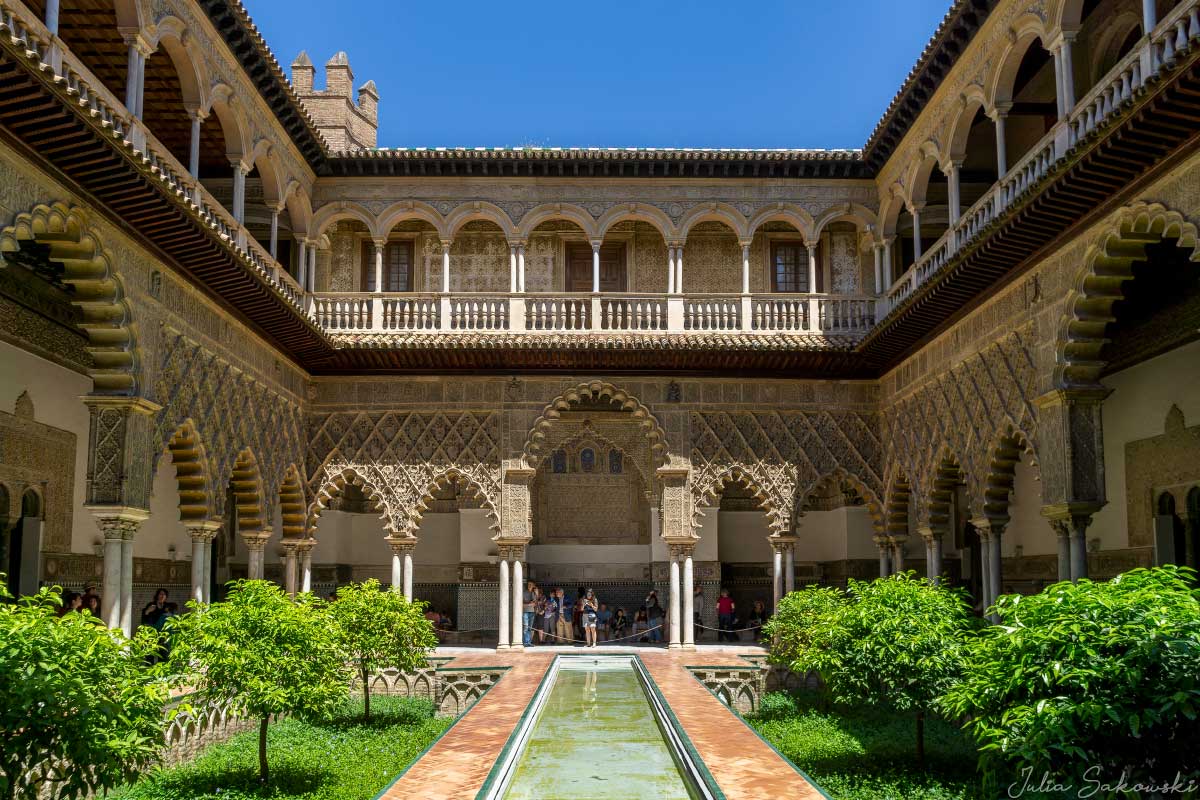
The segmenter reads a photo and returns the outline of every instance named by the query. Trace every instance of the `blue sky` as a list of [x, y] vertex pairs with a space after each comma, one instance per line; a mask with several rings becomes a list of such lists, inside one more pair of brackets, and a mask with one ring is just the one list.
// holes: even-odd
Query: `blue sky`
[[379, 146], [520, 146], [830, 148], [861, 147], [949, 6], [949, 0], [875, 0], [677, 3], [623, 0], [596, 3], [529, 1], [518, 5], [462, 0], [452, 3], [412, 3], [373, 0], [243, 0], [285, 70], [303, 48], [317, 66], [317, 84], [323, 84], [323, 64], [336, 50], [347, 50], [357, 86], [373, 78], [381, 94]]

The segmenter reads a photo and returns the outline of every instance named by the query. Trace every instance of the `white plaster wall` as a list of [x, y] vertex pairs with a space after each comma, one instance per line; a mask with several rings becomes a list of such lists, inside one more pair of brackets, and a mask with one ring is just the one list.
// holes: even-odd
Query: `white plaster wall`
[[1009, 505], [1010, 522], [1002, 538], [1002, 551], [1004, 556], [1016, 556], [1016, 546], [1022, 546], [1024, 556], [1054, 554], [1058, 553], [1056, 537], [1048, 522], [1041, 514], [1042, 497], [1037, 468], [1024, 461], [1016, 464], [1014, 486]]
[[94, 553], [93, 542], [102, 535], [91, 514], [85, 510], [89, 419], [88, 410], [79, 398], [93, 390], [90, 378], [4, 342], [0, 341], [0, 407], [10, 412], [14, 409], [16, 398], [26, 390], [33, 402], [35, 421], [74, 433], [76, 437], [76, 453], [73, 498], [73, 515], [71, 551], [77, 553]]
[[462, 562], [487, 562], [491, 556], [498, 558], [498, 548], [492, 539], [494, 532], [490, 529], [487, 509], [462, 509], [458, 512], [461, 535], [460, 558]]
[[459, 527], [459, 512], [452, 513], [429, 513], [423, 517], [417, 532], [418, 543], [413, 555], [414, 563], [418, 565], [437, 565], [458, 567], [460, 554]]
[[645, 565], [650, 562], [651, 550], [650, 545], [532, 545], [527, 548], [527, 559], [530, 564], [559, 565], [568, 564], [582, 564], [623, 565], [636, 564]]
[[1188, 426], [1200, 423], [1200, 342], [1194, 342], [1110, 376], [1103, 383], [1114, 391], [1102, 405], [1105, 477], [1108, 504], [1095, 515], [1087, 534], [1089, 539], [1100, 537], [1103, 549], [1122, 549], [1128, 547], [1127, 514], [1124, 453], [1125, 443], [1163, 434], [1165, 418], [1172, 405], [1178, 405]]
[[191, 560], [191, 542], [180, 520], [178, 486], [175, 476], [175, 470], [169, 455], [164, 454], [159, 460], [153, 481], [150, 502], [150, 517], [140, 527], [134, 540], [134, 556], [140, 558], [166, 559], [170, 557], [169, 547], [174, 544], [176, 560]]
[[721, 511], [717, 514], [719, 519], [718, 536], [718, 551], [716, 560], [729, 563], [770, 563], [774, 557], [767, 538], [771, 533], [765, 513], [757, 511]]

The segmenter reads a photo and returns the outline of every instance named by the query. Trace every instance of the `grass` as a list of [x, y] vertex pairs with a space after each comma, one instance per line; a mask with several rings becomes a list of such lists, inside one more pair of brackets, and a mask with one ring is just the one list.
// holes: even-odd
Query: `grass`
[[244, 732], [224, 743], [207, 748], [196, 760], [183, 765], [154, 771], [136, 783], [108, 795], [113, 800], [307, 800], [370, 800], [452, 723], [451, 719], [434, 717], [434, 707], [430, 701], [378, 696], [372, 698], [372, 719], [369, 725], [362, 724], [362, 700], [353, 700], [331, 721], [313, 723], [291, 718], [272, 725], [267, 736], [271, 783], [263, 788], [257, 781], [257, 729]]
[[977, 753], [970, 739], [957, 727], [935, 718], [926, 721], [926, 771], [917, 770], [915, 755], [915, 723], [913, 715], [888, 713], [871, 709], [837, 708], [828, 711], [822, 710], [814, 693], [793, 694], [795, 709], [785, 710], [783, 704], [766, 702], [764, 709], [775, 711], [769, 718], [750, 719], [752, 726], [836, 800], [976, 800], [979, 796], [979, 780], [975, 771]]

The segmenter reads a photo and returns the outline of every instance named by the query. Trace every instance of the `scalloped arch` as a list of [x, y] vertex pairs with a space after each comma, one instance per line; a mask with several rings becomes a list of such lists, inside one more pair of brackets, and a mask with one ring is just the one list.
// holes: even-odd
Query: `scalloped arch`
[[303, 482], [298, 468], [293, 464], [286, 468], [279, 490], [279, 498], [283, 539], [305, 539], [308, 531]]
[[180, 518], [183, 523], [203, 521], [217, 516], [211, 490], [210, 465], [205, 447], [193, 420], [187, 419], [179, 425], [167, 443], [167, 447], [176, 475], [177, 488], [180, 500], [179, 505]]
[[741, 465], [732, 465], [709, 477], [705, 484], [696, 488], [692, 515], [694, 529], [699, 528], [702, 515], [701, 506], [710, 507], [718, 498], [725, 484], [734, 483], [749, 489], [768, 519], [768, 525], [774, 536], [787, 532], [789, 523], [787, 512], [779, 498], [773, 498], [760, 479]]
[[332, 500], [343, 491], [347, 483], [351, 483], [363, 490], [364, 496], [373, 502], [376, 510], [381, 512], [379, 519], [389, 522], [386, 515], [386, 505], [382, 491], [360, 471], [353, 467], [348, 466], [337, 470], [328, 472], [325, 477], [313, 492], [313, 498], [307, 507], [306, 525], [312, 539], [312, 533], [316, 528], [319, 517], [329, 506]]
[[590, 398], [601, 399], [606, 397], [621, 405], [622, 409], [631, 412], [642, 428], [649, 441], [654, 464], [659, 467], [666, 463], [668, 453], [666, 433], [648, 407], [631, 394], [609, 383], [600, 380], [580, 384], [562, 393], [548, 404], [529, 430], [523, 448], [523, 456], [527, 465], [533, 465], [540, 457], [548, 429], [571, 405]]
[[73, 304], [82, 312], [80, 326], [88, 338], [88, 350], [93, 358], [93, 366], [89, 371], [97, 394], [134, 395], [138, 392], [139, 358], [130, 310], [126, 301], [120, 277], [114, 270], [101, 238], [91, 225], [86, 210], [62, 203], [38, 204], [31, 211], [18, 215], [13, 224], [0, 231], [0, 255], [19, 251], [22, 242], [32, 242], [49, 247], [49, 259], [64, 266], [63, 282], [74, 286]]
[[1055, 384], [1061, 388], [1098, 385], [1100, 376], [1106, 364], [1102, 357], [1107, 325], [1115, 320], [1114, 304], [1123, 298], [1122, 285], [1133, 278], [1132, 264], [1145, 260], [1145, 246], [1173, 239], [1180, 248], [1191, 250], [1189, 261], [1200, 262], [1200, 241], [1196, 226], [1179, 213], [1159, 204], [1139, 203], [1121, 210], [1089, 248], [1067, 301], [1067, 312], [1056, 336], [1056, 353]]
[[794, 504], [794, 514], [798, 519], [801, 515], [801, 510], [807, 502], [810, 496], [818, 487], [831, 480], [843, 481], [850, 484], [864, 499], [868, 513], [872, 521], [872, 527], [877, 531], [883, 530], [885, 521], [883, 503], [874, 490], [867, 483], [843, 468], [839, 467], [822, 475], [805, 488], [797, 491], [796, 500]]
[[415, 530], [433, 498], [433, 494], [437, 489], [446, 487], [452, 479], [471, 490], [472, 496], [480, 500], [487, 512], [490, 530], [500, 532], [500, 521], [499, 512], [483, 485], [474, 477], [467, 472], [455, 467], [443, 469], [431, 478], [427, 483], [411, 512], [412, 518], [412, 526], [410, 534], [415, 535]]

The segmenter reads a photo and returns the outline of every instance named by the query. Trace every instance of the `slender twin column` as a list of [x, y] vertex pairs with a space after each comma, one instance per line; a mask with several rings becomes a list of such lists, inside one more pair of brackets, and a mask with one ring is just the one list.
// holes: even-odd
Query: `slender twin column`
[[[981, 566], [982, 570], [981, 581], [984, 609], [989, 608], [996, 602], [1001, 591], [1002, 581], [1002, 537], [1007, 521], [996, 519], [977, 519], [971, 521], [979, 535], [981, 546]], [[993, 622], [997, 621], [994, 615], [988, 615]]]
[[449, 239], [441, 241], [442, 249], [442, 293], [450, 293], [450, 251], [452, 242]]
[[300, 592], [305, 593], [310, 593], [312, 589], [312, 551], [316, 541], [312, 539], [306, 539], [299, 542], [297, 548], [300, 555]]
[[133, 628], [132, 588], [133, 578], [133, 547], [134, 537], [139, 527], [149, 516], [148, 511], [132, 508], [96, 509], [92, 508], [104, 537], [103, 591], [101, 614], [106, 624], [111, 628], [122, 630], [127, 636], [132, 636]]
[[920, 226], [920, 216], [923, 209], [923, 205], [914, 204], [910, 209], [913, 222], [912, 241], [913, 241], [914, 255], [913, 263], [919, 261], [923, 253], [923, 249]]
[[379, 293], [384, 291], [383, 271], [384, 251], [386, 239], [376, 239], [374, 242], [374, 252], [375, 256], [374, 269], [374, 292]]
[[748, 242], [742, 242], [742, 294], [750, 294], [750, 250], [751, 244]]
[[1008, 171], [1005, 139], [1007, 115], [1011, 108], [1011, 103], [997, 104], [992, 116], [995, 126], [997, 175], [1002, 179]]
[[413, 598], [413, 555], [417, 542], [416, 536], [389, 536], [387, 540], [392, 551], [391, 574], [391, 587], [394, 592], [403, 592], [405, 598], [411, 602]]
[[498, 544], [499, 558], [499, 636], [497, 650], [524, 650], [523, 623], [523, 595], [525, 588], [523, 561], [525, 556], [525, 543]]
[[600, 250], [602, 243], [601, 241], [592, 241], [591, 244], [593, 257], [592, 266], [592, 293], [600, 293]]
[[669, 564], [668, 609], [668, 649], [695, 649], [694, 606], [694, 566], [693, 562], [695, 539], [668, 541]]
[[127, 80], [125, 104], [132, 116], [140, 120], [143, 114], [144, 83], [146, 58], [151, 52], [139, 35], [135, 33], [124, 37], [128, 48], [127, 73]]
[[795, 591], [795, 568], [794, 553], [795, 539], [789, 536], [769, 536], [768, 540], [773, 550], [773, 595], [776, 612], [780, 601], [785, 595]]
[[221, 527], [220, 521], [207, 520], [200, 523], [190, 523], [186, 528], [192, 543], [191, 596], [198, 604], [211, 602], [210, 592], [211, 588], [212, 543]]
[[509, 244], [510, 256], [510, 293], [520, 293], [525, 291], [525, 277], [524, 273], [525, 251], [525, 246], [523, 242], [514, 242]]
[[200, 145], [201, 141], [201, 128], [205, 115], [198, 109], [189, 109], [187, 113], [191, 124], [189, 154], [189, 174], [195, 179], [199, 180]]
[[245, 181], [248, 170], [240, 159], [234, 159], [230, 162], [233, 169], [233, 195], [231, 211], [236, 222], [239, 226], [244, 224], [245, 214]]
[[807, 292], [812, 293], [817, 293], [817, 242], [807, 242], [808, 263], [807, 280], [808, 281]]
[[270, 236], [269, 243], [269, 252], [272, 259], [278, 260], [278, 227], [280, 208], [271, 208]]
[[682, 243], [668, 243], [668, 294], [683, 294], [683, 255], [684, 247]]
[[264, 576], [264, 554], [267, 536], [260, 533], [253, 535], [247, 533], [242, 535], [248, 552], [248, 578], [252, 580], [261, 580]]
[[904, 545], [907, 539], [907, 536], [892, 536], [890, 541], [892, 552], [892, 567], [894, 573], [900, 573], [904, 571]]
[[295, 598], [297, 591], [297, 541], [284, 541], [282, 544], [284, 551], [284, 584], [285, 590], [290, 597]]
[[889, 539], [884, 536], [876, 536], [873, 539], [877, 547], [879, 555], [879, 576], [884, 579], [891, 574], [891, 564], [890, 564], [892, 549]]

